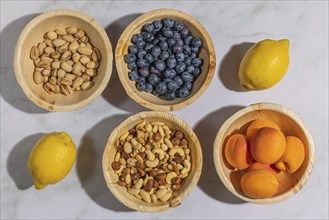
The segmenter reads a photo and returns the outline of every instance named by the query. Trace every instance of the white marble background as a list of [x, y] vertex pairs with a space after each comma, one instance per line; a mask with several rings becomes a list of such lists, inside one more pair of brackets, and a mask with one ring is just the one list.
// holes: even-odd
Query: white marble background
[[[206, 1], [28, 1], [1, 1], [1, 190], [1, 219], [170, 219], [328, 219], [328, 1], [316, 2], [280, 2], [242, 1], [238, 2]], [[36, 106], [28, 100], [15, 80], [12, 65], [13, 50], [19, 34], [26, 23], [38, 14], [51, 9], [69, 8], [83, 11], [93, 17], [105, 28], [114, 47], [119, 36], [125, 26], [141, 13], [154, 9], [163, 7], [179, 9], [191, 14], [201, 22], [209, 32], [216, 47], [217, 59], [216, 73], [209, 88], [196, 102], [181, 110], [173, 112], [188, 122], [194, 129], [202, 143], [204, 158], [203, 173], [198, 185], [181, 206], [163, 213], [141, 213], [129, 210], [118, 202], [106, 187], [101, 171], [101, 158], [107, 137], [113, 128], [128, 116], [144, 109], [133, 102], [124, 92], [114, 72], [107, 88], [102, 95], [89, 105], [78, 111], [67, 113], [50, 113]], [[235, 112], [245, 106], [262, 101], [278, 103], [291, 108], [307, 123], [313, 135], [316, 148], [316, 163], [312, 174], [306, 186], [297, 194], [286, 201], [272, 205], [259, 205], [244, 203], [229, 193], [217, 177], [212, 160], [212, 145], [216, 132], [224, 121]], [[245, 42], [256, 42], [266, 38], [288, 38], [291, 43], [290, 54], [291, 60], [288, 72], [281, 82], [269, 90], [253, 92], [241, 92], [237, 82], [236, 75], [242, 52], [251, 44]], [[26, 167], [28, 154], [37, 139], [44, 133], [63, 130], [71, 134], [78, 147], [77, 161], [74, 167], [66, 178], [60, 184], [49, 186], [41, 191], [35, 191]]]

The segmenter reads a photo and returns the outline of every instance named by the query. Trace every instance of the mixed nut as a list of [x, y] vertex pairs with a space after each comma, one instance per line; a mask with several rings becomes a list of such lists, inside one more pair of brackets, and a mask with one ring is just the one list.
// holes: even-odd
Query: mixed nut
[[175, 193], [181, 189], [183, 180], [189, 175], [191, 168], [191, 161], [189, 143], [182, 131], [170, 129], [165, 123], [159, 121], [153, 122], [149, 122], [143, 121], [128, 131], [122, 134], [118, 141], [117, 151], [115, 155], [114, 160], [111, 165], [113, 170], [118, 176], [118, 184], [127, 188], [128, 193], [148, 203], [152, 202], [154, 203], [159, 200], [163, 202], [168, 201]]
[[65, 29], [55, 29], [57, 30], [47, 32], [44, 36], [44, 40], [31, 48], [30, 56], [34, 63], [35, 67], [33, 77], [35, 84], [42, 84], [46, 92], [50, 94], [56, 93], [54, 94], [72, 95], [74, 91], [87, 90], [93, 86], [93, 79], [97, 74], [97, 70], [101, 57], [99, 49], [94, 47], [90, 42], [90, 40], [84, 31], [72, 26]]

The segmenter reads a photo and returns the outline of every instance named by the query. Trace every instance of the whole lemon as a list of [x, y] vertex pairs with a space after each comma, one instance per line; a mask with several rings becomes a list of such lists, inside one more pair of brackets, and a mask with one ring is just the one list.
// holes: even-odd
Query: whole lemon
[[239, 75], [240, 83], [249, 89], [254, 90], [260, 90], [267, 89], [273, 86], [279, 82], [285, 74], [288, 68], [289, 64], [289, 40], [283, 39], [278, 41], [269, 39], [261, 41], [251, 47], [244, 56], [240, 64]]
[[42, 137], [35, 145], [31, 151], [29, 157], [28, 164], [28, 168], [33, 178], [33, 181], [36, 189], [40, 190], [50, 184], [54, 184], [60, 181], [68, 174], [72, 167], [75, 161], [76, 157], [76, 147], [70, 136], [64, 132], [52, 132]]

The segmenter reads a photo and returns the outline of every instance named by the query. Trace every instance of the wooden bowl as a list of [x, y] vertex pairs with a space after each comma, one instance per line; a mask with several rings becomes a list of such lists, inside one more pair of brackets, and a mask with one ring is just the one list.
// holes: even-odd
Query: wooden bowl
[[[63, 112], [76, 110], [86, 105], [95, 99], [106, 87], [111, 75], [113, 58], [112, 47], [104, 29], [91, 17], [81, 12], [67, 9], [55, 10], [46, 12], [36, 17], [25, 26], [18, 39], [15, 50], [14, 61], [14, 66], [16, 78], [19, 84], [28, 98], [39, 106], [47, 110]], [[93, 45], [99, 49], [102, 57], [98, 70], [98, 74], [93, 81], [94, 81], [94, 86], [87, 90], [76, 92], [70, 96], [66, 96], [59, 94], [54, 94], [50, 95], [45, 91], [41, 85], [36, 85], [33, 80], [34, 65], [32, 60], [30, 58], [30, 51], [32, 46], [36, 46], [39, 42], [43, 41], [43, 36], [46, 32], [60, 28], [65, 28], [71, 26], [75, 26], [85, 31]]]
[[[254, 104], [239, 111], [229, 118], [221, 127], [217, 134], [214, 144], [214, 151], [213, 153], [215, 166], [218, 174], [221, 180], [228, 190], [236, 196], [245, 201], [260, 204], [270, 204], [286, 200], [287, 199], [298, 192], [306, 183], [312, 171], [315, 161], [315, 152], [313, 139], [309, 130], [303, 121], [293, 112], [287, 108], [278, 104], [266, 103], [257, 103], [259, 104]], [[274, 197], [266, 199], [253, 199], [246, 196], [242, 191], [240, 184], [240, 178], [242, 177], [243, 171], [238, 172], [228, 164], [223, 153], [226, 142], [232, 134], [241, 133], [245, 133], [247, 128], [254, 119], [268, 119], [276, 123], [280, 128], [284, 135], [292, 135], [298, 137], [303, 143], [305, 147], [305, 159], [301, 167], [294, 173], [290, 174], [282, 171], [277, 175], [280, 183], [280, 187], [278, 192]]]
[[[144, 212], [161, 212], [177, 206], [189, 195], [197, 184], [201, 174], [203, 160], [201, 147], [198, 138], [190, 127], [183, 120], [176, 116], [165, 112], [141, 112], [128, 118], [116, 128], [113, 131], [110, 135], [104, 151], [102, 163], [103, 165], [103, 173], [108, 187], [117, 199], [126, 206], [132, 209]], [[155, 203], [147, 203], [128, 193], [126, 188], [117, 184], [118, 176], [112, 169], [111, 165], [114, 160], [118, 138], [127, 131], [143, 121], [147, 122], [160, 121], [168, 125], [169, 128], [174, 129], [179, 129], [185, 134], [186, 138], [189, 142], [191, 161], [191, 165], [192, 165], [190, 173], [187, 178], [183, 180], [181, 190], [169, 200], [166, 202], [159, 201]]]
[[[189, 15], [180, 11], [172, 9], [157, 9], [144, 14], [132, 22], [123, 32], [118, 42], [115, 53], [116, 66], [120, 80], [128, 95], [139, 104], [150, 109], [160, 111], [171, 111], [180, 109], [190, 104], [200, 97], [210, 84], [213, 77], [216, 65], [216, 60], [214, 47], [210, 37], [206, 30], [196, 19]], [[132, 36], [141, 32], [141, 28], [147, 23], [153, 22], [155, 20], [160, 20], [169, 17], [175, 20], [181, 20], [189, 29], [193, 36], [200, 37], [203, 41], [203, 45], [199, 55], [199, 57], [203, 59], [203, 64], [201, 69], [201, 73], [193, 83], [193, 87], [189, 96], [185, 98], [177, 98], [173, 101], [169, 101], [145, 92], [141, 92], [136, 89], [135, 82], [130, 80], [128, 76], [129, 70], [124, 60], [124, 55], [128, 54], [128, 47], [132, 44], [131, 41]]]

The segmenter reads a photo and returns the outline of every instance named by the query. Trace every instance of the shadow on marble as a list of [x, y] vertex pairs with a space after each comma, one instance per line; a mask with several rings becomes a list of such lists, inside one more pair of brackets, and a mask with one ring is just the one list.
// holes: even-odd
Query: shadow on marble
[[33, 181], [31, 176], [28, 170], [28, 160], [30, 152], [35, 144], [39, 139], [45, 135], [45, 134], [41, 133], [37, 133], [26, 137], [17, 143], [11, 150], [7, 159], [7, 170], [10, 176], [14, 181], [16, 185], [17, 188], [21, 190], [25, 190], [33, 186]]
[[198, 122], [194, 128], [195, 133], [198, 137], [202, 147], [203, 153], [203, 163], [202, 174], [198, 184], [201, 190], [205, 192], [209, 196], [217, 200], [225, 203], [236, 204], [244, 203], [244, 201], [236, 197], [228, 191], [221, 181], [216, 171], [213, 159], [213, 143], [219, 129], [226, 120], [235, 113], [245, 107], [242, 106], [229, 106], [220, 109], [209, 114], [203, 118]]
[[78, 148], [76, 166], [78, 176], [82, 186], [90, 198], [95, 202], [104, 208], [119, 212], [126, 211], [133, 211], [122, 204], [118, 201], [110, 191], [107, 186], [103, 175], [102, 164], [102, 158], [104, 149], [107, 142], [108, 137], [114, 128], [118, 126], [122, 122], [130, 115], [126, 114], [117, 114], [106, 118], [87, 131], [82, 138], [80, 145]]
[[239, 92], [245, 92], [250, 91], [244, 87], [240, 84], [239, 77], [239, 69], [241, 61], [244, 55], [248, 50], [250, 47], [254, 45], [254, 43], [246, 42], [245, 43], [237, 44], [238, 45], [233, 45], [224, 57], [220, 65], [219, 72], [219, 78], [227, 89]]
[[16, 80], [14, 71], [13, 66], [13, 61], [15, 46], [18, 39], [20, 33], [23, 29], [26, 24], [39, 14], [30, 14], [32, 15], [27, 15], [15, 20], [6, 26], [1, 33], [0, 37], [1, 39], [1, 95], [5, 101], [15, 108], [21, 111], [29, 113], [49, 113], [45, 110], [36, 105], [26, 97], [23, 91], [19, 85]]
[[[119, 79], [117, 70], [115, 64], [115, 56], [114, 54], [113, 66], [111, 78], [108, 85], [102, 94], [103, 98], [104, 98], [114, 106], [126, 111], [131, 112], [138, 112], [142, 111], [146, 109], [138, 104], [127, 95]], [[108, 36], [112, 44], [113, 53], [115, 53], [115, 49], [117, 45], [118, 40], [126, 27], [134, 20], [142, 14], [136, 13], [137, 14], [132, 14], [124, 16], [114, 21], [105, 29]]]

